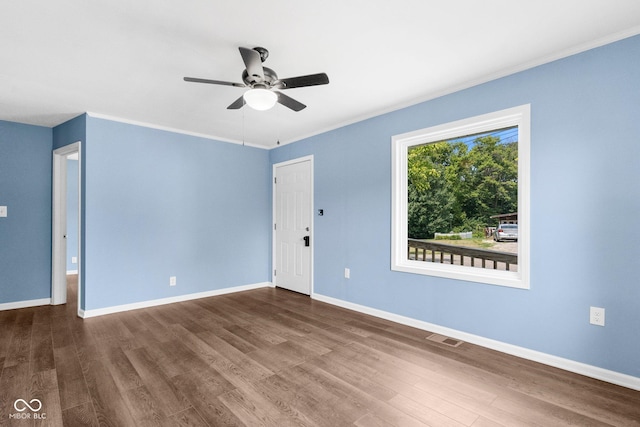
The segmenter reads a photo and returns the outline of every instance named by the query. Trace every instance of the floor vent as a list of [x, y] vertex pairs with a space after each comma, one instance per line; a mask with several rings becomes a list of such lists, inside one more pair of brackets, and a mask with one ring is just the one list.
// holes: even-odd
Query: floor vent
[[435, 333], [425, 338], [428, 340], [444, 344], [451, 347], [456, 347], [460, 346], [463, 342], [463, 341], [458, 340], [445, 336], [437, 334], [436, 335]]

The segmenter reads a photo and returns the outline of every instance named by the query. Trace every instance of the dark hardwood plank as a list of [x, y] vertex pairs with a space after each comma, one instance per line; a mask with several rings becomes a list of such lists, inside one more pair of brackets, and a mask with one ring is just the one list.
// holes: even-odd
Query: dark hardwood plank
[[202, 366], [209, 366], [204, 363], [191, 351], [177, 339], [175, 338], [165, 342], [147, 346], [145, 348], [149, 355], [166, 377], [170, 378], [190, 371], [194, 369], [202, 369]]
[[76, 354], [74, 345], [65, 347], [54, 349], [54, 357], [56, 365], [57, 380], [62, 410], [75, 407], [85, 403], [90, 402], [91, 399], [79, 361]]
[[[463, 423], [447, 416], [429, 406], [429, 402], [419, 402], [401, 395], [397, 395], [389, 401], [389, 404], [403, 413], [407, 414], [420, 421], [428, 425], [433, 425], [445, 427], [462, 427], [472, 425], [469, 423]], [[474, 418], [471, 422], [475, 421], [478, 416], [474, 414]]]
[[111, 374], [116, 384], [121, 392], [125, 392], [129, 390], [137, 388], [143, 385], [143, 381], [140, 376], [123, 350], [119, 347], [111, 347], [108, 352], [105, 359], [105, 363]]
[[[431, 383], [426, 380], [422, 380], [416, 384], [416, 389], [421, 390], [472, 412], [479, 414], [481, 418], [495, 422], [505, 426], [521, 426], [540, 425], [533, 422], [534, 417], [529, 417], [528, 413], [516, 413], [493, 406], [493, 402], [499, 397], [487, 391], [482, 384], [467, 385], [463, 382], [452, 379], [448, 385], [438, 381]], [[526, 400], [534, 400], [530, 397], [525, 397]]]
[[69, 319], [65, 316], [55, 316], [52, 320], [51, 327], [52, 331], [53, 343], [54, 348], [59, 348], [69, 346], [74, 344], [72, 331], [69, 323]]
[[40, 372], [55, 369], [52, 335], [51, 325], [47, 323], [34, 323], [33, 325], [31, 339], [31, 372]]
[[497, 422], [490, 420], [481, 416], [476, 420], [472, 426], [473, 427], [505, 427], [504, 424], [501, 424]]
[[268, 401], [253, 389], [247, 387], [244, 390], [236, 389], [218, 396], [218, 399], [245, 425], [249, 426], [258, 425], [281, 426], [290, 424], [289, 420], [284, 417], [277, 406]]
[[159, 322], [145, 310], [137, 310], [132, 312], [134, 319], [141, 324], [144, 328], [145, 332], [158, 342], [165, 342], [171, 339], [172, 336], [166, 327]]
[[93, 405], [89, 402], [70, 408], [62, 410], [62, 417], [64, 426], [77, 426], [96, 427], [99, 425], [93, 409]]
[[235, 389], [235, 386], [216, 370], [209, 366], [198, 369], [173, 377], [171, 380], [174, 386], [186, 396], [190, 403], [195, 403], [189, 399], [189, 396], [206, 397], [216, 397], [222, 394]]
[[[11, 340], [13, 335], [13, 328], [15, 324], [16, 314], [17, 309], [8, 311], [0, 312], [0, 358], [4, 360], [9, 350], [11, 344]], [[0, 367], [4, 366], [4, 362]]]
[[[280, 335], [275, 331], [264, 325], [260, 322], [248, 323], [245, 322], [237, 326], [247, 331], [254, 336], [258, 338], [263, 342], [273, 345], [282, 343], [287, 341], [287, 339]], [[258, 347], [262, 347], [261, 345], [255, 344]], [[250, 342], [254, 342], [253, 340]]]
[[236, 334], [224, 328], [213, 328], [209, 330], [216, 336], [220, 338], [243, 353], [248, 353], [253, 351], [257, 349], [255, 345]]
[[206, 372], [191, 372], [177, 376], [172, 379], [175, 386], [186, 398], [195, 409], [200, 416], [211, 426], [243, 426], [244, 424], [233, 412], [218, 399], [218, 396], [227, 391], [232, 390], [236, 387], [214, 370], [210, 370]]
[[197, 305], [207, 311], [209, 317], [217, 319], [219, 326], [224, 328], [224, 327], [236, 325], [244, 322], [244, 314], [235, 310], [230, 307], [221, 306], [218, 301], [215, 302], [207, 298], [192, 301], [192, 303]]
[[163, 427], [207, 427], [209, 426], [194, 408], [189, 408], [185, 410], [170, 417], [163, 423]]
[[[216, 342], [222, 346], [218, 349], [227, 355], [227, 357], [217, 351], [201, 338], [189, 332], [180, 325], [172, 325], [170, 328], [178, 335], [182, 341], [188, 345], [199, 357], [237, 387], [241, 387], [263, 378], [271, 372], [229, 345], [220, 343], [220, 340]], [[216, 337], [204, 337], [211, 341]], [[239, 359], [235, 360], [236, 355]]]
[[354, 425], [360, 427], [396, 427], [396, 425], [386, 421], [376, 415], [369, 413], [367, 413], [355, 422]]
[[331, 354], [309, 360], [308, 363], [313, 365], [325, 371], [330, 374], [342, 379], [346, 382], [362, 391], [371, 395], [372, 397], [382, 401], [387, 401], [397, 395], [397, 391], [390, 387], [386, 377], [382, 377], [380, 373], [366, 366], [347, 362], [346, 364], [340, 363], [338, 358]]
[[255, 351], [247, 354], [251, 358], [263, 366], [269, 369], [273, 372], [278, 372], [296, 365], [304, 361], [303, 355], [298, 351], [292, 351], [292, 347], [293, 343], [289, 341], [285, 341], [285, 342]]
[[282, 413], [288, 418], [294, 419], [298, 423], [305, 426], [315, 426], [322, 425], [317, 422], [318, 418], [322, 422], [319, 416], [314, 409], [318, 404], [318, 400], [314, 397], [310, 395], [298, 392], [297, 387], [290, 384], [281, 377], [277, 375], [273, 375], [251, 386], [273, 405], [277, 406]]
[[131, 414], [122, 394], [120, 392], [103, 360], [99, 359], [95, 359], [89, 361], [83, 370], [97, 420], [100, 426], [131, 426], [135, 425], [135, 421]]
[[392, 357], [357, 343], [353, 343], [348, 345], [334, 350], [330, 355], [346, 366], [352, 367], [359, 370], [365, 370], [373, 369], [376, 374], [387, 380], [386, 384], [398, 392], [405, 390], [407, 386], [412, 387], [420, 381], [421, 377], [417, 371], [412, 370], [412, 366], [401, 361], [402, 365], [398, 366], [397, 361]]
[[[445, 375], [440, 372], [434, 372], [428, 380], [422, 379], [411, 388], [403, 390], [400, 394], [420, 403], [425, 403], [445, 415], [464, 423], [473, 418], [478, 418], [482, 408], [487, 408], [494, 402], [503, 391], [497, 387], [493, 386], [490, 381], [485, 382], [475, 381], [469, 376], [470, 380], [467, 384], [463, 379], [464, 373], [452, 376]], [[425, 387], [425, 383], [430, 385]], [[462, 379], [457, 380], [458, 376]]]
[[132, 416], [135, 420], [137, 425], [159, 425], [165, 422], [168, 419], [161, 408], [162, 404], [155, 399], [148, 390], [146, 386], [142, 386], [137, 388], [131, 389], [125, 392], [125, 400], [127, 403]]
[[49, 370], [47, 371], [40, 371], [32, 375], [29, 399], [39, 399], [42, 404], [41, 410], [33, 414], [41, 417], [34, 421], [34, 426], [63, 426], [62, 412], [58, 390], [57, 376], [55, 370]]
[[515, 415], [520, 414], [527, 414], [527, 421], [535, 424], [544, 425], [577, 425], [583, 427], [619, 425], [624, 425], [625, 420], [610, 422], [603, 422], [582, 414], [564, 408], [559, 406], [525, 396], [515, 392], [510, 398], [498, 397], [490, 406]]
[[53, 321], [52, 317], [54, 316], [54, 311], [47, 306], [40, 306], [35, 308], [33, 320], [33, 324], [46, 324], [50, 326]]
[[30, 400], [29, 396], [31, 383], [31, 377], [28, 362], [16, 365], [6, 366], [2, 369], [0, 377], [0, 415], [3, 419], [0, 419], [0, 424], [5, 423], [16, 425], [21, 421], [9, 419], [9, 415], [16, 412], [13, 405], [16, 400], [20, 398]]
[[366, 393], [357, 394], [353, 388], [342, 380], [306, 363], [277, 374], [298, 391], [303, 390], [305, 395], [313, 396], [316, 401], [313, 412], [305, 411], [320, 425], [332, 426], [352, 423], [369, 411], [369, 406], [382, 404], [370, 395], [363, 399]]
[[126, 353], [128, 358], [140, 377], [142, 381], [147, 387], [148, 392], [153, 396], [158, 403], [156, 408], [164, 414], [164, 416], [169, 416], [187, 409], [190, 405], [171, 380], [162, 372], [144, 347], [139, 349], [131, 350]]
[[197, 334], [199, 338], [213, 349], [219, 354], [226, 359], [226, 363], [222, 361], [213, 365], [214, 367], [221, 366], [230, 367], [232, 365], [238, 370], [242, 372], [242, 376], [246, 378], [250, 381], [258, 381], [261, 379], [273, 374], [273, 372], [267, 368], [256, 362], [250, 357], [226, 341], [220, 338], [210, 331], [207, 331]]
[[30, 317], [29, 320], [24, 320], [17, 319], [13, 327], [13, 332], [5, 359], [4, 365], [5, 367], [14, 366], [21, 364], [28, 364], [30, 359], [31, 345], [31, 334], [33, 327]]

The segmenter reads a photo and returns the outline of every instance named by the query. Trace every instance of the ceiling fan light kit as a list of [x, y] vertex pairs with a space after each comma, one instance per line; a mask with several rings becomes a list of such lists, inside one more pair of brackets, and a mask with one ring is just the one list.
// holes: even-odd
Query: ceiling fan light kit
[[263, 111], [271, 109], [276, 103], [278, 99], [276, 93], [270, 90], [262, 88], [254, 88], [256, 89], [251, 89], [244, 93], [243, 98], [247, 105], [256, 110]]
[[246, 67], [242, 74], [243, 83], [238, 83], [190, 77], [184, 77], [184, 81], [191, 82], [249, 88], [245, 94], [229, 105], [226, 109], [240, 109], [246, 104], [255, 109], [263, 111], [272, 108], [275, 103], [279, 103], [296, 112], [305, 108], [307, 106], [275, 89], [284, 90], [294, 88], [329, 84], [328, 74], [323, 73], [280, 79], [273, 70], [262, 65], [269, 55], [268, 50], [259, 46], [252, 49], [240, 47], [239, 50], [243, 61]]

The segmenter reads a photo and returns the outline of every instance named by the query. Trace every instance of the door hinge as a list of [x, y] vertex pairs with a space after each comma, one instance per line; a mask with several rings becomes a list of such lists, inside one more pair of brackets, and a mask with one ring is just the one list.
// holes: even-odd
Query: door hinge
[[273, 275], [276, 276], [276, 271], [274, 268], [274, 272]]
[[277, 230], [277, 225], [278, 224], [274, 223], [274, 230]]
[[274, 177], [274, 184], [277, 184], [277, 177]]

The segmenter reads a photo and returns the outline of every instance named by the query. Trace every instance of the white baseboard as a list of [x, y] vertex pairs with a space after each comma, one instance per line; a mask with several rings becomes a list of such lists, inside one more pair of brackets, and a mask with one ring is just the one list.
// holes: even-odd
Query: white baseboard
[[39, 299], [13, 302], [9, 303], [4, 303], [0, 304], [0, 311], [17, 309], [51, 304], [51, 298], [42, 298], [44, 299]]
[[87, 318], [99, 316], [121, 312], [162, 305], [209, 297], [244, 291], [267, 287], [271, 286], [271, 282], [263, 282], [254, 284], [244, 285], [220, 289], [165, 298], [134, 303], [96, 309], [86, 310], [79, 310], [79, 316], [83, 318]]
[[477, 345], [540, 363], [614, 384], [640, 391], [640, 378], [567, 359], [486, 338], [449, 328], [373, 308], [314, 293], [310, 296], [316, 300], [351, 310], [392, 321], [401, 324], [447, 336]]
[[67, 270], [66, 273], [68, 275], [78, 274], [78, 270], [77, 269], [75, 270]]

